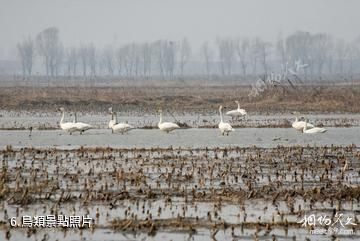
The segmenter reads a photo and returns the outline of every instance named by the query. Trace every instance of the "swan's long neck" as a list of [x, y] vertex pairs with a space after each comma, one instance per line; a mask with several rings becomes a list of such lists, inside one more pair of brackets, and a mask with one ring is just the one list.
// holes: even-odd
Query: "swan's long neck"
[[240, 109], [240, 105], [241, 104], [237, 103], [238, 107], [238, 111]]
[[117, 121], [117, 114], [116, 111], [114, 117], [115, 115], [115, 123], [119, 123]]
[[162, 122], [162, 112], [160, 112], [160, 117], [159, 124], [163, 123]]
[[62, 116], [60, 122], [60, 124], [63, 124], [64, 120], [64, 117], [65, 113], [66, 112], [62, 111]]
[[220, 118], [220, 122], [223, 122], [222, 112], [221, 108], [219, 108]]
[[74, 116], [74, 121], [72, 122], [77, 123], [77, 115], [75, 111]]
[[298, 117], [296, 116], [295, 122], [298, 122]]

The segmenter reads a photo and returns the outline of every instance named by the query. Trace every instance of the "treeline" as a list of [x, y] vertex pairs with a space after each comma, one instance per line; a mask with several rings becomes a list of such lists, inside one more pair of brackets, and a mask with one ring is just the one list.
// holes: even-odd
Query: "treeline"
[[279, 36], [275, 43], [265, 41], [260, 38], [218, 38], [213, 41], [205, 41], [200, 48], [194, 51], [186, 38], [179, 41], [161, 40], [153, 42], [137, 43], [133, 42], [120, 46], [108, 45], [100, 48], [91, 43], [78, 46], [64, 46], [61, 41], [59, 31], [55, 26], [41, 31], [34, 39], [30, 37], [18, 43], [17, 47], [22, 67], [22, 73], [24, 77], [32, 75], [35, 63], [42, 64], [40, 74], [50, 77], [65, 76], [71, 77], [82, 76], [120, 76], [129, 78], [159, 76], [169, 78], [176, 76], [203, 75], [209, 76], [214, 75], [226, 76], [237, 75], [245, 77], [249, 75], [266, 74], [282, 70], [287, 66], [292, 66], [300, 61], [308, 66], [297, 73], [310, 78], [321, 78], [325, 75], [340, 75], [344, 77], [350, 77], [360, 72], [360, 40], [349, 42], [335, 38], [329, 34], [321, 33], [312, 34], [307, 32], [296, 32], [284, 38]]

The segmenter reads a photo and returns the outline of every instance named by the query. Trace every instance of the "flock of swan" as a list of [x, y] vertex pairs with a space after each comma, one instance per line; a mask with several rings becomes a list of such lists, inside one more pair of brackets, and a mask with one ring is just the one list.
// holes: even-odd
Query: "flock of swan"
[[75, 117], [73, 122], [64, 122], [65, 115], [65, 111], [63, 107], [62, 106], [59, 110], [62, 112], [62, 116], [60, 122], [60, 128], [70, 133], [71, 134], [74, 132], [78, 131], [81, 133], [82, 133], [87, 130], [92, 129], [92, 126], [88, 124], [80, 122], [77, 122], [76, 114], [75, 112]]
[[[65, 114], [65, 110], [63, 107], [59, 109], [62, 113], [60, 124], [61, 129], [69, 133], [70, 135], [75, 132], [79, 132], [81, 134], [86, 131], [93, 128], [90, 124], [83, 123], [77, 121], [77, 117], [75, 113], [73, 122], [64, 122]], [[119, 133], [123, 134], [135, 128], [133, 126], [127, 123], [118, 123], [117, 113], [113, 111], [112, 107], [109, 107], [109, 112], [111, 115], [111, 119], [109, 122], [108, 126], [112, 131], [112, 133]], [[327, 131], [325, 128], [316, 127], [312, 124], [307, 122], [307, 120], [303, 121], [299, 121], [297, 116], [295, 120], [292, 124], [292, 127], [307, 134], [323, 133]], [[220, 123], [217, 125], [222, 135], [229, 135], [230, 132], [234, 131], [234, 128], [228, 122], [224, 122], [222, 111], [223, 107], [221, 104], [219, 107]], [[180, 128], [178, 124], [171, 122], [163, 122], [162, 114], [162, 110], [158, 110], [160, 119], [158, 123], [158, 128], [162, 131], [168, 133], [176, 129]], [[238, 105], [237, 109], [226, 112], [226, 115], [236, 118], [243, 117], [247, 115], [245, 109], [240, 108], [240, 105], [238, 101], [234, 101]]]
[[324, 133], [328, 130], [327, 129], [318, 127], [316, 127], [312, 124], [311, 123], [307, 123], [307, 120], [303, 121], [299, 121], [297, 116], [295, 120], [292, 124], [292, 127], [307, 134]]
[[132, 129], [134, 129], [134, 127], [126, 123], [118, 123], [117, 118], [117, 113], [112, 110], [112, 106], [111, 108], [110, 106], [109, 111], [111, 115], [111, 119], [108, 126], [111, 130], [112, 128], [112, 133], [117, 132], [124, 134], [126, 132]]

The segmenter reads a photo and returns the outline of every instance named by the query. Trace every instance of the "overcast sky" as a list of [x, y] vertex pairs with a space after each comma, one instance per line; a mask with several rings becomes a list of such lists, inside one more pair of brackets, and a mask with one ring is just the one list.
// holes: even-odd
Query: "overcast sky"
[[97, 45], [103, 45], [111, 43], [119, 44], [134, 41], [150, 41], [160, 39], [181, 40], [185, 35], [195, 47], [200, 45], [204, 40], [213, 40], [218, 36], [226, 37], [249, 36], [259, 36], [271, 41], [276, 39], [281, 31], [284, 36], [298, 30], [314, 32], [327, 32], [337, 37], [341, 37], [347, 40], [352, 40], [360, 36], [360, 0], [214, 0], [73, 0], [0, 0], [0, 55], [7, 53], [5, 49], [14, 48], [17, 42], [24, 37], [30, 36], [35, 37], [37, 33], [47, 27], [54, 26], [58, 27], [60, 31], [60, 37], [65, 45], [77, 45], [81, 43], [93, 42]]

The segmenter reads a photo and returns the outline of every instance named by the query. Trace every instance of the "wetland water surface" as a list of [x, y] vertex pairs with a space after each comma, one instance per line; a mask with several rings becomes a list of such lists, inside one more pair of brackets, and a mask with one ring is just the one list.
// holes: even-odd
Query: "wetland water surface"
[[158, 147], [215, 147], [236, 146], [245, 147], [255, 145], [261, 147], [275, 147], [278, 145], [299, 145], [304, 146], [309, 145], [313, 146], [330, 145], [347, 145], [354, 144], [360, 147], [360, 127], [340, 128], [327, 127], [328, 131], [322, 134], [304, 134], [292, 128], [238, 128], [228, 136], [222, 136], [218, 129], [207, 129], [201, 128], [183, 129], [177, 130], [169, 134], [164, 133], [157, 129], [135, 129], [124, 135], [118, 134], [111, 134], [111, 130], [103, 129], [90, 130], [81, 135], [78, 133], [71, 135], [59, 130], [40, 131], [34, 130], [30, 139], [29, 135], [29, 131], [14, 131], [0, 130], [0, 146], [12, 145], [18, 147], [27, 146], [46, 147], [50, 147], [54, 146], [66, 148], [72, 148], [80, 146], [105, 146], [135, 148]]
[[[19, 129], [32, 127], [35, 129], [58, 129], [61, 115], [56, 112], [47, 112], [43, 113], [31, 112], [16, 112], [0, 111], [0, 129]], [[245, 118], [232, 121], [230, 117], [224, 116], [225, 120], [230, 122], [235, 127], [243, 127], [247, 128], [260, 127], [290, 127], [296, 116], [289, 114], [249, 115]], [[164, 112], [164, 120], [169, 121], [178, 121], [190, 127], [217, 127], [219, 120], [218, 112], [207, 112], [202, 114], [196, 113], [174, 113], [172, 117], [168, 112]], [[313, 124], [317, 126], [338, 127], [353, 127], [360, 126], [360, 114], [309, 114], [305, 116]], [[127, 121], [132, 125], [138, 128], [145, 127], [156, 127], [160, 117], [154, 113], [145, 114], [133, 111], [135, 112], [128, 112], [118, 113], [118, 118], [119, 122], [123, 122]], [[90, 124], [97, 128], [107, 128], [111, 116], [107, 113], [78, 113], [78, 120]], [[65, 117], [65, 121], [73, 121], [71, 113], [67, 113]]]

